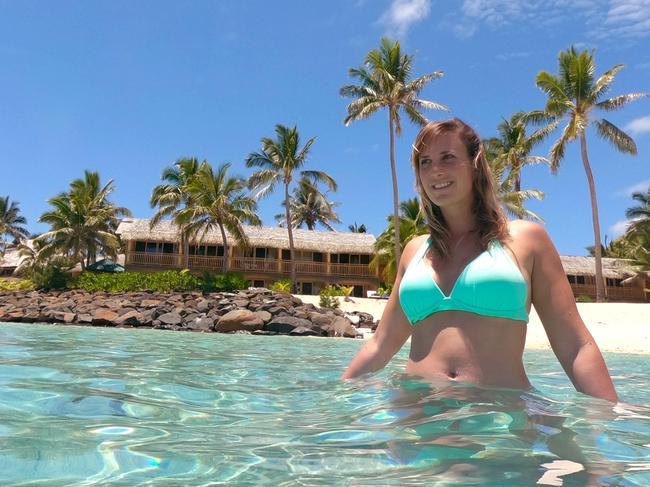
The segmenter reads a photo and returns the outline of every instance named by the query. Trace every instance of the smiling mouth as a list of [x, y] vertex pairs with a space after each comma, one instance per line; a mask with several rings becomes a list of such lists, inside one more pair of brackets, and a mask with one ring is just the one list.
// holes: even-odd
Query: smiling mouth
[[432, 188], [437, 190], [442, 189], [444, 189], [452, 185], [454, 183], [452, 182], [447, 182], [443, 183], [432, 185]]

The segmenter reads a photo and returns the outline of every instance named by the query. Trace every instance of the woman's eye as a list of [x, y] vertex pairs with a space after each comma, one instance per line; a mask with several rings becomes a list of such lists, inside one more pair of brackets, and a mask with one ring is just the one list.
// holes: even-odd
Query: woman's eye
[[422, 166], [426, 164], [428, 164], [432, 161], [428, 160], [420, 160], [420, 165]]

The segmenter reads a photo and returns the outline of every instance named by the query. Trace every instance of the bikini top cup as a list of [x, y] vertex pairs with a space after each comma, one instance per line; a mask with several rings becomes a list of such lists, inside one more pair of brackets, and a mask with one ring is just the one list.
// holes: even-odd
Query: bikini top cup
[[409, 264], [401, 281], [399, 289], [399, 299], [408, 321], [412, 325], [434, 313], [451, 310], [465, 311], [481, 315], [498, 317], [527, 322], [529, 318], [526, 308], [528, 292], [526, 282], [519, 269], [506, 252], [498, 240], [491, 241], [486, 250], [469, 263], [460, 274], [448, 297], [443, 293], [433, 278], [431, 268], [425, 264], [423, 257], [431, 242], [430, 236], [419, 249]]

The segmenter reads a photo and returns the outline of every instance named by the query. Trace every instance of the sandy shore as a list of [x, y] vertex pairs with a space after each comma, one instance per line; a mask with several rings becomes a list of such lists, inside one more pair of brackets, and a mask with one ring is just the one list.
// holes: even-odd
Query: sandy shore
[[[602, 351], [626, 353], [650, 354], [650, 304], [612, 303], [577, 303], [578, 309], [583, 320], [591, 332]], [[341, 298], [341, 310], [346, 311], [361, 311], [369, 313], [378, 321], [381, 317], [387, 300], [359, 298], [351, 298], [354, 302], [344, 302]], [[527, 349], [550, 349], [549, 343], [539, 318], [533, 308], [531, 311], [526, 344]], [[320, 296], [298, 295], [303, 302], [318, 305]]]

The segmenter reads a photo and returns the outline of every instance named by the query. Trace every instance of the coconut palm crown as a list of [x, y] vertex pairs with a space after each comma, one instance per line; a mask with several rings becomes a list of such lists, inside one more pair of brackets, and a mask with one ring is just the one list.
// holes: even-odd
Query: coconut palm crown
[[[299, 182], [293, 193], [291, 200], [291, 212], [293, 220], [292, 224], [294, 228], [300, 228], [304, 225], [310, 230], [314, 230], [318, 223], [330, 231], [336, 231], [331, 224], [341, 222], [333, 208], [339, 204], [327, 200], [327, 196], [320, 191], [317, 185], [313, 183], [310, 179], [303, 177]], [[286, 214], [276, 214], [275, 218], [280, 226], [286, 226]]]
[[[252, 174], [248, 180], [248, 188], [257, 191], [253, 197], [257, 200], [270, 194], [277, 185], [282, 184], [284, 191], [285, 218], [287, 222], [292, 222], [290, 195], [289, 187], [294, 177], [294, 173], [299, 171], [301, 177], [305, 177], [311, 180], [314, 184], [322, 182], [333, 191], [337, 191], [337, 185], [334, 179], [324, 172], [315, 170], [300, 170], [308, 160], [309, 152], [316, 138], [311, 138], [302, 147], [298, 130], [296, 126], [292, 127], [277, 124], [275, 128], [276, 138], [261, 138], [262, 147], [260, 152], [251, 152], [245, 161], [246, 166], [250, 168], [256, 167], [260, 169]], [[293, 293], [297, 292], [297, 285], [295, 267], [295, 255], [292, 225], [287, 225], [290, 253], [291, 284]]]
[[242, 225], [246, 223], [254, 225], [261, 225], [261, 221], [255, 212], [257, 205], [254, 199], [245, 193], [246, 181], [240, 177], [228, 177], [228, 170], [232, 164], [226, 163], [217, 168], [216, 174], [209, 162], [204, 161], [198, 170], [184, 188], [191, 203], [187, 205], [176, 213], [175, 220], [179, 227], [184, 229], [185, 240], [196, 239], [200, 241], [210, 230], [218, 229], [221, 234], [224, 248], [223, 265], [223, 271], [228, 272], [228, 242], [226, 236], [226, 230], [232, 235], [238, 246], [246, 248], [250, 246]]
[[85, 170], [84, 178], [71, 181], [69, 192], [63, 192], [47, 201], [54, 208], [42, 214], [39, 221], [50, 225], [51, 229], [35, 239], [42, 255], [46, 259], [56, 254], [66, 256], [74, 263], [80, 263], [83, 269], [94, 261], [98, 252], [115, 258], [120, 242], [115, 233], [121, 217], [132, 215], [127, 208], [115, 206], [108, 198], [114, 187], [113, 180], [109, 180], [105, 185], [101, 185], [99, 173]]
[[[402, 130], [400, 111], [404, 111], [410, 120], [417, 125], [425, 125], [428, 121], [421, 112], [422, 109], [449, 110], [444, 105], [419, 98], [420, 93], [430, 80], [444, 76], [442, 71], [437, 71], [412, 79], [413, 56], [402, 53], [399, 41], [392, 42], [387, 38], [382, 38], [379, 49], [375, 49], [369, 52], [362, 67], [349, 69], [349, 75], [361, 84], [343, 86], [340, 90], [340, 95], [354, 99], [347, 107], [347, 115], [343, 121], [346, 126], [352, 122], [368, 118], [382, 108], [386, 108], [388, 112], [390, 151], [390, 162], [393, 190], [393, 217], [396, 221], [399, 217], [399, 205], [398, 186], [395, 160], [394, 135], [400, 135]], [[398, 263], [401, 255], [399, 228], [394, 226], [394, 250]]]
[[27, 224], [26, 218], [20, 214], [19, 202], [14, 201], [10, 201], [8, 195], [4, 198], [0, 197], [0, 256], [4, 256], [5, 248], [4, 236], [9, 236], [12, 240], [19, 241], [29, 237], [29, 232], [23, 225]]
[[[613, 146], [618, 151], [634, 155], [638, 152], [633, 139], [616, 125], [604, 118], [597, 118], [596, 110], [611, 111], [619, 109], [635, 99], [648, 96], [648, 93], [632, 93], [605, 98], [617, 73], [625, 66], [621, 64], [614, 66], [596, 79], [593, 54], [586, 51], [578, 52], [572, 47], [559, 54], [559, 74], [554, 75], [544, 71], [539, 72], [536, 78], [536, 85], [548, 96], [544, 110], [537, 113], [539, 119], [550, 117], [559, 123], [565, 123], [559, 139], [554, 143], [550, 151], [551, 170], [555, 174], [564, 156], [567, 143], [577, 140], [580, 141], [582, 159], [590, 190], [595, 246], [596, 301], [605, 300], [605, 289], [602, 272], [600, 228], [595, 184], [588, 156], [586, 130], [591, 125], [595, 126], [598, 135]], [[535, 119], [537, 115], [533, 114], [528, 118]]]

